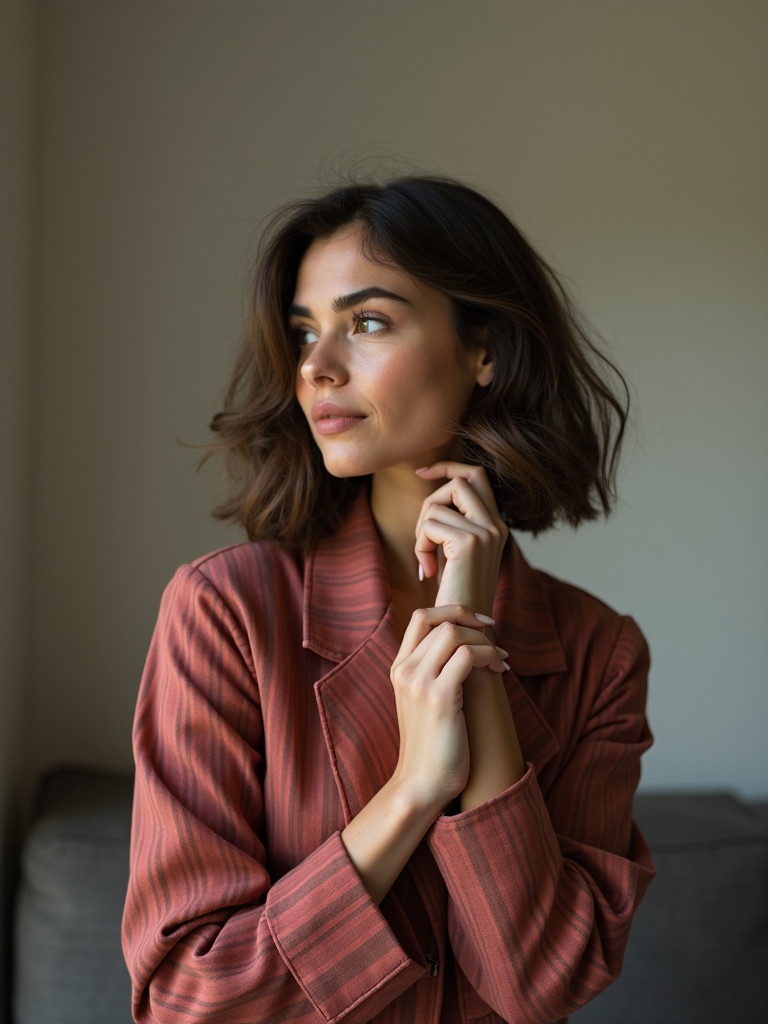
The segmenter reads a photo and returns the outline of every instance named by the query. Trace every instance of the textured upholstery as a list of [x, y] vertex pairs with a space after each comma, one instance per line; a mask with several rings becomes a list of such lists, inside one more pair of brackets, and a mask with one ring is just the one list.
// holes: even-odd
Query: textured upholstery
[[48, 776], [42, 783], [37, 810], [23, 849], [21, 886], [17, 902], [15, 947], [14, 1021], [23, 1024], [131, 1024], [129, 977], [121, 955], [119, 927], [127, 880], [132, 784], [129, 776], [65, 768]]
[[653, 851], [658, 874], [636, 916], [621, 978], [597, 1001], [572, 1017], [574, 1024], [648, 1024], [666, 1024], [757, 1024], [766, 1020], [766, 974], [768, 970], [768, 805], [747, 805], [726, 794], [711, 793], [645, 794], [636, 799], [636, 815]]

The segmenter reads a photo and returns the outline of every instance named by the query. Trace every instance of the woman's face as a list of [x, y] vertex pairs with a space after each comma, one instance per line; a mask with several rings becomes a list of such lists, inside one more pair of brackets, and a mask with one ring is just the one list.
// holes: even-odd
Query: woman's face
[[365, 475], [397, 466], [414, 469], [452, 455], [455, 442], [449, 428], [460, 421], [476, 384], [489, 384], [494, 368], [483, 349], [468, 350], [461, 344], [454, 330], [450, 298], [397, 268], [383, 267], [361, 254], [359, 227], [350, 226], [311, 244], [300, 265], [288, 326], [299, 347], [296, 394], [330, 474], [340, 477]]

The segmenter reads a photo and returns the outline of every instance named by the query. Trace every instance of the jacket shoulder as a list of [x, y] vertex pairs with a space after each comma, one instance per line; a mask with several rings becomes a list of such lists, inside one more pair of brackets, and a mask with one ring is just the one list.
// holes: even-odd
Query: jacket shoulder
[[272, 541], [236, 543], [201, 556], [179, 567], [166, 588], [164, 601], [177, 607], [214, 602], [226, 616], [225, 608], [248, 631], [274, 621], [275, 615], [287, 614], [290, 607], [300, 614], [303, 590], [303, 565], [300, 559]]
[[214, 585], [220, 582], [230, 585], [239, 580], [250, 580], [254, 577], [272, 576], [277, 577], [302, 571], [300, 559], [275, 542], [270, 541], [238, 542], [195, 558], [186, 568], [200, 574]]
[[618, 611], [603, 600], [585, 589], [544, 572], [538, 571], [542, 586], [547, 594], [555, 627], [565, 648], [569, 650], [580, 649], [585, 653], [602, 651], [605, 659], [609, 662], [617, 660], [622, 661], [648, 660], [648, 644], [643, 632], [633, 617]]

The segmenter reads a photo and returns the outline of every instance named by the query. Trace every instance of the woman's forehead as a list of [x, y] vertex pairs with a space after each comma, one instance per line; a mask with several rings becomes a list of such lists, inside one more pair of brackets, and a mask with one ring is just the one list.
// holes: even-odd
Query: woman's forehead
[[340, 297], [374, 289], [390, 292], [393, 296], [409, 299], [436, 291], [391, 261], [380, 261], [369, 255], [364, 228], [358, 224], [344, 226], [332, 234], [313, 240], [299, 264], [294, 296], [294, 304], [309, 305], [314, 301], [332, 302]]

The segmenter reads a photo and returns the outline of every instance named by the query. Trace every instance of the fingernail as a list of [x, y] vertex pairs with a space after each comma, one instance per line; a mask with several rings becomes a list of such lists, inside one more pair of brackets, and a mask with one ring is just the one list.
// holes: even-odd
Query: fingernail
[[422, 566], [419, 562], [418, 569], [418, 577], [420, 582], [424, 582], [424, 571]]
[[480, 621], [488, 625], [494, 625], [495, 621], [492, 617], [485, 615], [481, 613], [475, 613], [475, 617]]
[[502, 661], [502, 666], [503, 664], [504, 671], [510, 671], [511, 666], [505, 661]]
[[420, 473], [426, 470], [428, 467], [425, 466], [425, 467], [416, 468], [415, 473]]
[[496, 646], [496, 649], [500, 657], [503, 658], [507, 657], [509, 652], [505, 650], [498, 646]]

